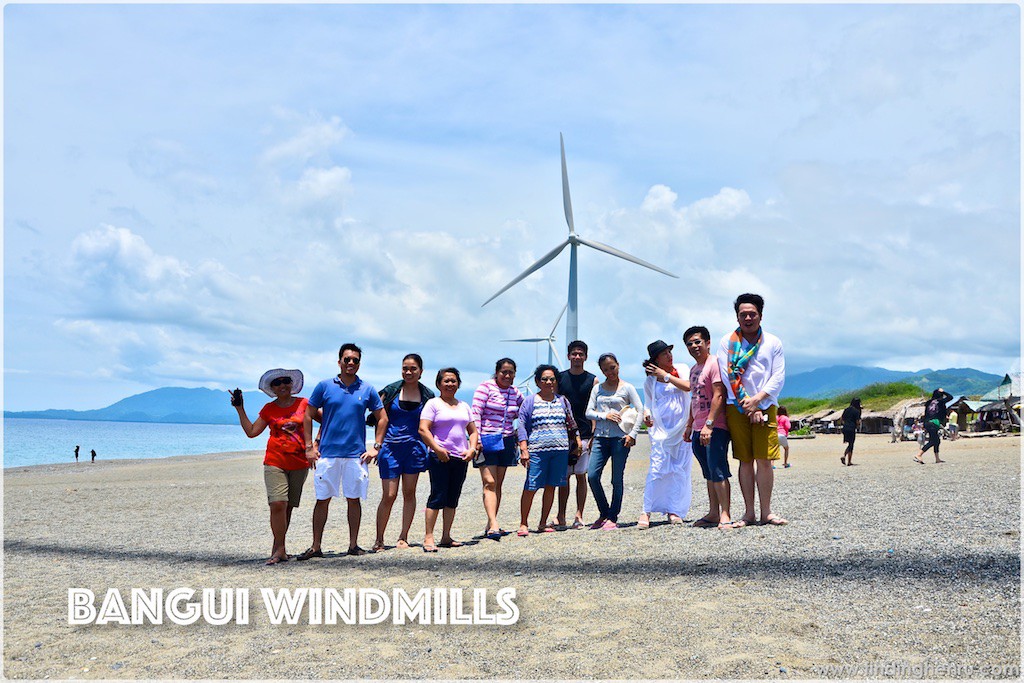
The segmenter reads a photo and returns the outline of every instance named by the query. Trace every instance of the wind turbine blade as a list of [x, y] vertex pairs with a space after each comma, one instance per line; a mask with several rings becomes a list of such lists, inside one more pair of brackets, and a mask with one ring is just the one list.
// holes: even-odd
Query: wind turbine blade
[[536, 262], [514, 279], [507, 284], [480, 306], [483, 307], [522, 280], [554, 259], [570, 242], [566, 240]]
[[552, 357], [557, 367], [561, 370], [561, 364], [559, 358], [559, 354], [552, 340], [548, 338], [548, 342]]
[[543, 342], [548, 341], [548, 338], [529, 338], [525, 339], [515, 339], [499, 340], [505, 342]]
[[561, 165], [562, 173], [563, 205], [568, 227], [571, 235], [575, 233], [570, 196], [563, 136], [560, 131]]
[[549, 338], [553, 339], [555, 331], [557, 327], [565, 313], [568, 307], [568, 302], [563, 308], [560, 314], [554, 324], [549, 335]]
[[583, 239], [584, 238], [577, 238], [578, 242], [595, 249], [634, 263], [669, 276], [678, 279], [678, 276], [672, 273], [652, 264], [607, 245], [601, 243]]

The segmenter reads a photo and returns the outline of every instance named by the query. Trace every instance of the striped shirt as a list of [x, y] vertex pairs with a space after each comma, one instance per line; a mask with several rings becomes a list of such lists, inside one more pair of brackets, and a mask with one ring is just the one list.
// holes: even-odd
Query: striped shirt
[[522, 407], [518, 431], [520, 442], [527, 441], [529, 453], [564, 451], [569, 450], [568, 428], [577, 428], [567, 400], [557, 394], [552, 401], [544, 401], [537, 393], [526, 398]]
[[504, 389], [499, 388], [495, 380], [489, 379], [480, 384], [474, 393], [471, 409], [472, 418], [481, 434], [495, 434], [500, 433], [507, 437], [515, 433], [514, 423], [523, 400], [521, 392], [514, 386]]

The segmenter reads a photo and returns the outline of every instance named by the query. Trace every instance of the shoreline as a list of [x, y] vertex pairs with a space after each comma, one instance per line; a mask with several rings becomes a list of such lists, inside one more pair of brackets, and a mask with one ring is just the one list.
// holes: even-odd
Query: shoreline
[[254, 457], [258, 457], [261, 463], [264, 455], [264, 449], [254, 449], [195, 454], [160, 456], [148, 458], [108, 458], [92, 462], [86, 457], [80, 462], [73, 461], [69, 462], [47, 463], [28, 465], [15, 465], [2, 467], [5, 476], [18, 472], [56, 471], [67, 468], [108, 466], [116, 464], [125, 465], [141, 465], [147, 463], [158, 463], [171, 461], [178, 462], [186, 462], [193, 459], [198, 462], [214, 460], [218, 461]]
[[[363, 679], [562, 679], [851, 678], [889, 661], [926, 668], [937, 678], [972, 677], [946, 664], [1020, 666], [1020, 441], [985, 439], [942, 443], [943, 466], [915, 464], [916, 443], [889, 444], [887, 434], [858, 438], [854, 467], [839, 466], [840, 436], [823, 435], [790, 448], [793, 468], [775, 470], [775, 510], [791, 521], [784, 527], [757, 526], [729, 531], [668, 525], [659, 514], [649, 530], [636, 529], [647, 465], [647, 440], [632, 449], [626, 471], [622, 528], [612, 532], [577, 530], [492, 541], [479, 538], [483, 524], [480, 477], [470, 472], [452, 533], [467, 546], [431, 554], [420, 549], [427, 477], [421, 477], [409, 551], [393, 548], [401, 519], [401, 496], [392, 511], [383, 553], [346, 557], [345, 507], [336, 500], [327, 523], [323, 559], [263, 567], [270, 543], [259, 451], [105, 462], [73, 468], [74, 463], [21, 467], [4, 479], [4, 673], [8, 678]], [[260, 588], [297, 590], [312, 587], [418, 591], [424, 588], [460, 589], [469, 601], [475, 589], [516, 588], [520, 618], [508, 626], [409, 624], [344, 625], [272, 624], [260, 598]], [[250, 624], [68, 625], [68, 588], [128, 593], [135, 588], [246, 588], [253, 601]], [[313, 483], [308, 479], [288, 537], [289, 552], [298, 553], [309, 544]], [[514, 531], [524, 473], [519, 466], [508, 471], [499, 522]], [[362, 504], [361, 546], [370, 547], [381, 483], [372, 471], [368, 499]], [[706, 490], [698, 478], [688, 520], [706, 512]], [[742, 514], [742, 500], [734, 483], [733, 514]], [[585, 519], [597, 513], [589, 495]], [[531, 516], [531, 529], [539, 516], [539, 496]]]

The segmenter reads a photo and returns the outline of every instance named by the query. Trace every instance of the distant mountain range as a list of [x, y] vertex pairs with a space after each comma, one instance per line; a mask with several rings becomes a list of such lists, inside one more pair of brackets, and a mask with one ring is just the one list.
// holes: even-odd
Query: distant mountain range
[[[201, 388], [180, 388], [170, 387], [153, 390], [129, 397], [104, 408], [84, 411], [51, 409], [42, 411], [4, 412], [4, 417], [101, 421], [206, 424], [237, 424], [237, 414], [229, 403], [227, 391]], [[969, 395], [982, 394], [997, 386], [1003, 377], [968, 368], [933, 371], [929, 369], [913, 372], [904, 372], [855, 366], [834, 366], [787, 376], [783, 397], [824, 398], [861, 388], [873, 383], [902, 381], [914, 384], [928, 392], [941, 386], [953, 395]], [[264, 393], [256, 391], [244, 393], [246, 410], [251, 419], [255, 419], [260, 408], [270, 400]], [[461, 391], [457, 397], [468, 402], [472, 399], [472, 391]]]
[[[227, 391], [202, 388], [188, 388], [166, 387], [131, 396], [104, 408], [84, 411], [52, 409], [38, 411], [4, 412], [4, 417], [98, 421], [158, 423], [209, 424], [238, 424], [237, 412], [230, 404], [230, 398]], [[250, 419], [255, 420], [261, 408], [272, 399], [261, 391], [243, 392], [245, 409]], [[466, 394], [465, 390], [458, 393], [457, 398], [468, 402], [472, 400], [472, 389]], [[312, 387], [304, 392], [307, 396]]]
[[[5, 417], [99, 421], [204, 424], [238, 424], [237, 412], [230, 404], [230, 398], [227, 391], [202, 388], [188, 388], [166, 387], [131, 396], [104, 408], [84, 411], [51, 409], [42, 411], [4, 412]], [[250, 418], [255, 419], [260, 408], [271, 399], [261, 391], [243, 393], [245, 407]]]
[[783, 389], [783, 397], [818, 398], [827, 398], [877, 383], [904, 382], [914, 384], [929, 393], [940, 387], [954, 396], [984, 394], [999, 384], [1004, 376], [987, 373], [969, 368], [959, 368], [940, 370], [926, 369], [914, 372], [895, 371], [882, 368], [838, 365], [788, 376]]

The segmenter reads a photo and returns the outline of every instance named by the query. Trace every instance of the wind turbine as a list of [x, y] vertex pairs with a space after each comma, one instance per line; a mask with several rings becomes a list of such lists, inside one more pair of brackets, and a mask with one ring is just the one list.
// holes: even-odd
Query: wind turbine
[[548, 364], [557, 366], [561, 370], [561, 363], [558, 357], [559, 355], [554, 343], [555, 339], [555, 331], [562, 317], [568, 308], [568, 304], [563, 308], [551, 329], [549, 335], [545, 337], [502, 340], [504, 342], [531, 342], [535, 343], [544, 342], [548, 342]]
[[570, 254], [566, 335], [567, 343], [579, 339], [578, 326], [577, 248], [580, 244], [675, 278], [679, 277], [652, 264], [607, 245], [580, 237], [575, 232], [570, 196], [563, 136], [560, 132], [562, 184], [564, 211], [569, 231], [568, 238], [503, 287], [481, 306], [485, 306], [506, 291], [556, 258], [566, 246], [570, 246]]

